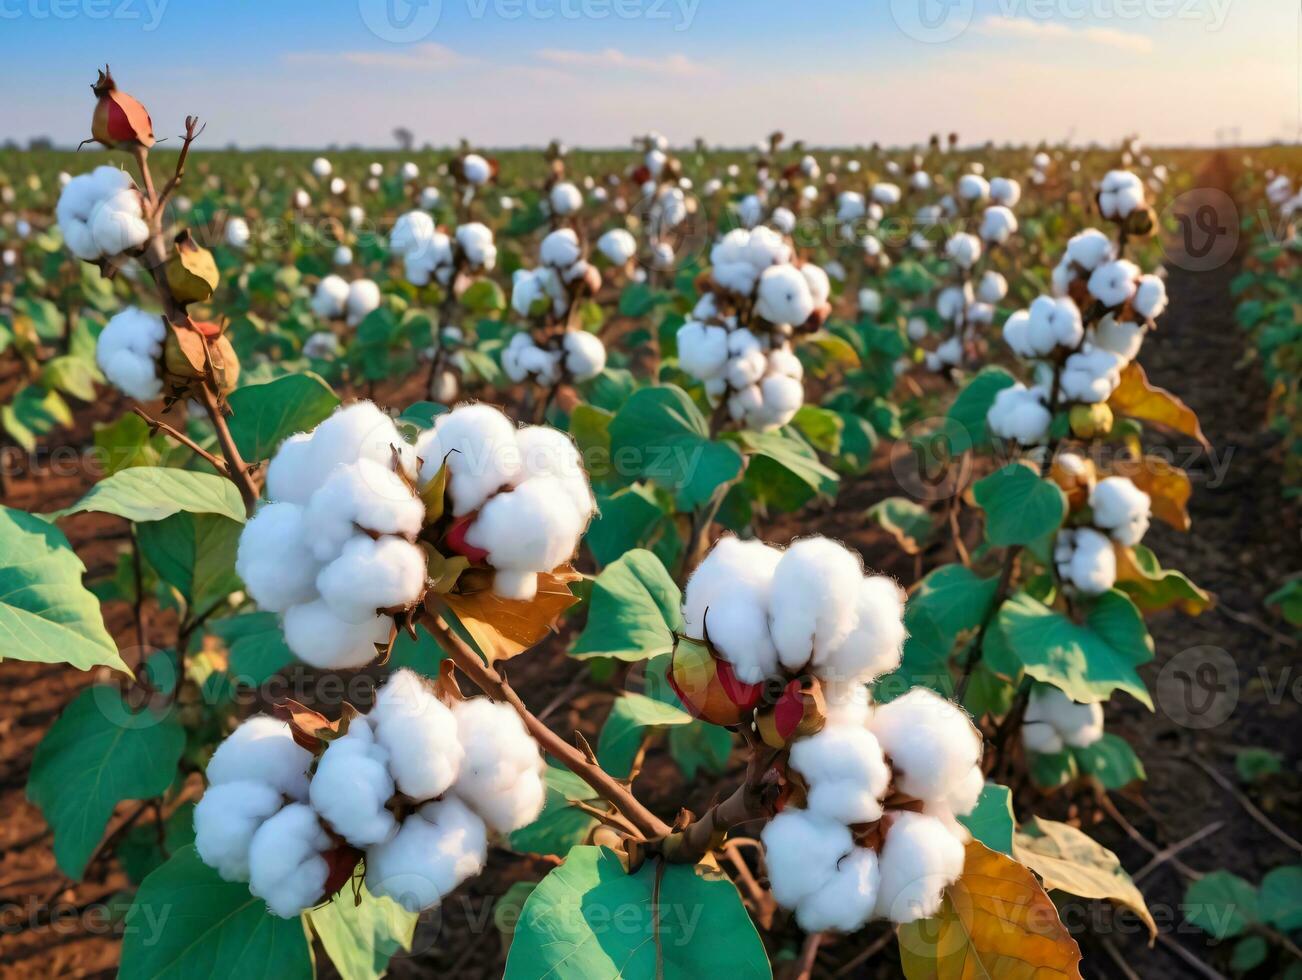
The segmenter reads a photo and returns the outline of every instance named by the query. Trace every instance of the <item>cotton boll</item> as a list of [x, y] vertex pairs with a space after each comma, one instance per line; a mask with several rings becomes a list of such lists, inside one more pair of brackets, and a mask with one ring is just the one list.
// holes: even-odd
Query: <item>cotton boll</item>
[[465, 535], [467, 543], [488, 553], [487, 561], [496, 570], [522, 574], [508, 577], [504, 582], [519, 583], [518, 589], [494, 589], [507, 598], [530, 600], [536, 590], [536, 580], [531, 580], [529, 574], [549, 571], [572, 558], [584, 528], [584, 521], [574, 508], [564, 483], [555, 477], [540, 476], [530, 478], [510, 492], [498, 494], [486, 503]]
[[814, 537], [797, 541], [784, 552], [774, 571], [771, 588], [770, 629], [782, 665], [790, 671], [799, 671], [812, 660], [816, 662], [841, 644], [854, 627], [857, 595], [864, 574], [860, 559], [839, 543], [823, 537]]
[[838, 204], [837, 221], [843, 223], [851, 223], [863, 218], [866, 213], [866, 203], [863, 195], [853, 191], [847, 191], [839, 194], [837, 200]]
[[800, 271], [806, 280], [815, 309], [821, 307], [828, 302], [831, 290], [829, 277], [826, 271], [818, 266], [808, 262], [800, 267]]
[[125, 394], [140, 401], [149, 401], [162, 395], [163, 384], [158, 370], [167, 327], [160, 315], [146, 313], [134, 307], [129, 307], [111, 318], [96, 341], [96, 362], [108, 381]]
[[774, 817], [763, 829], [761, 834], [772, 893], [778, 904], [786, 908], [796, 908], [804, 900], [822, 891], [833, 878], [841, 861], [853, 848], [851, 833], [845, 825], [803, 810], [785, 809]]
[[1095, 348], [1115, 354], [1123, 363], [1128, 363], [1137, 356], [1141, 348], [1146, 330], [1144, 323], [1117, 320], [1115, 316], [1108, 314], [1100, 321], [1091, 334], [1091, 342]]
[[616, 267], [621, 267], [628, 263], [636, 253], [636, 241], [633, 235], [625, 229], [613, 229], [603, 234], [598, 240], [597, 245], [598, 250]]
[[950, 237], [946, 244], [946, 256], [962, 269], [970, 269], [980, 257], [982, 253], [981, 240], [975, 236], [964, 232], [959, 232]]
[[397, 821], [385, 805], [396, 789], [388, 768], [389, 756], [387, 749], [376, 743], [370, 724], [365, 717], [352, 718], [345, 735], [330, 742], [320, 759], [310, 785], [310, 803], [324, 822], [353, 846], [363, 848], [383, 842], [397, 832]]
[[545, 767], [538, 745], [528, 733], [518, 715], [509, 705], [494, 703], [485, 697], [454, 703], [453, 709], [465, 755], [453, 792], [483, 819], [490, 831], [508, 833], [533, 822], [541, 811], [546, 793], [542, 778]]
[[470, 153], [462, 157], [461, 166], [462, 173], [466, 181], [472, 185], [480, 186], [488, 182], [492, 173], [492, 168], [487, 160], [478, 154]]
[[904, 924], [932, 916], [939, 910], [945, 888], [961, 877], [965, 858], [964, 846], [946, 828], [940, 820], [923, 814], [902, 811], [894, 820], [887, 833], [879, 858], [880, 882], [875, 914], [898, 924]]
[[891, 781], [891, 772], [885, 761], [880, 745], [872, 734], [860, 725], [834, 725], [829, 723], [817, 734], [796, 741], [790, 751], [790, 763], [804, 779], [808, 787], [807, 810], [846, 825], [874, 822], [882, 817], [881, 801]]
[[768, 372], [799, 381], [803, 378], [804, 368], [798, 357], [785, 347], [776, 347], [768, 353]]
[[950, 286], [941, 290], [937, 297], [936, 304], [936, 311], [942, 320], [949, 321], [954, 321], [960, 318], [974, 299], [974, 294], [971, 286], [968, 282], [962, 286]]
[[321, 319], [333, 319], [343, 316], [348, 302], [350, 290], [347, 282], [338, 275], [327, 275], [318, 284], [310, 304], [313, 313]]
[[542, 241], [539, 253], [540, 261], [555, 268], [566, 268], [578, 261], [582, 254], [577, 235], [573, 229], [565, 228], [550, 232]]
[[873, 187], [871, 192], [873, 200], [884, 207], [890, 207], [898, 204], [901, 198], [901, 192], [897, 185], [890, 183], [878, 183]]
[[336, 468], [312, 495], [303, 513], [304, 532], [317, 561], [326, 561], [335, 556], [359, 528], [379, 534], [396, 534], [414, 538], [419, 532], [424, 520], [424, 505], [400, 475], [390, 467], [365, 458]]
[[961, 175], [957, 183], [957, 191], [960, 198], [965, 201], [981, 201], [989, 197], [990, 189], [989, 183], [980, 175], [973, 173]]
[[758, 224], [762, 218], [764, 207], [758, 196], [752, 194], [744, 197], [736, 206], [739, 221], [744, 228], [752, 228]]
[[778, 428], [790, 422], [803, 404], [804, 396], [803, 387], [797, 379], [784, 375], [771, 375], [763, 379], [759, 386], [762, 402], [760, 424], [753, 427], [761, 429]]
[[432, 479], [446, 462], [449, 474], [449, 488], [455, 516], [461, 516], [479, 508], [489, 496], [504, 486], [510, 485], [521, 470], [515, 425], [496, 408], [485, 404], [463, 405], [436, 419], [434, 428], [422, 434], [415, 449], [422, 460], [420, 478], [422, 485]]
[[606, 348], [598, 336], [585, 331], [568, 331], [563, 338], [563, 348], [565, 352], [565, 368], [572, 379], [578, 383], [598, 376], [604, 370], [606, 363]]
[[334, 615], [351, 624], [366, 624], [374, 620], [378, 610], [396, 607], [411, 607], [423, 594], [426, 584], [426, 560], [423, 550], [404, 539], [387, 535], [377, 539], [361, 532], [348, 540], [337, 557], [323, 568], [317, 579], [317, 588]]
[[943, 802], [954, 787], [981, 758], [981, 738], [968, 715], [958, 706], [926, 688], [915, 688], [906, 694], [876, 709], [869, 723], [893, 769], [895, 784], [900, 790], [925, 802]]
[[753, 229], [745, 240], [744, 259], [761, 273], [770, 266], [789, 264], [792, 259], [792, 252], [790, 247], [782, 236], [772, 229], [761, 227]]
[[1028, 389], [1019, 382], [997, 393], [987, 416], [987, 423], [994, 434], [1001, 438], [1013, 440], [1025, 446], [1040, 445], [1047, 439], [1051, 419], [1043, 389], [1037, 387]]
[[463, 254], [470, 265], [479, 270], [491, 271], [496, 263], [497, 251], [492, 232], [487, 226], [477, 221], [461, 225], [456, 229], [455, 238]]
[[796, 223], [796, 216], [791, 210], [785, 207], [778, 207], [773, 210], [769, 220], [772, 226], [784, 235], [789, 235], [794, 231]]
[[518, 430], [517, 441], [521, 463], [521, 469], [515, 484], [540, 476], [555, 477], [563, 484], [571, 502], [583, 521], [587, 521], [595, 511], [595, 504], [589, 480], [578, 451], [571, 437], [565, 433], [547, 426], [529, 426]]
[[815, 658], [816, 673], [826, 681], [855, 682], [865, 683], [898, 667], [907, 633], [903, 623], [904, 593], [894, 581], [884, 576], [868, 576], [859, 583], [854, 603], [854, 626], [842, 641]]
[[350, 286], [345, 306], [346, 322], [351, 327], [355, 327], [372, 312], [379, 308], [381, 301], [380, 289], [376, 283], [368, 279], [354, 281]]
[[743, 389], [758, 382], [763, 376], [767, 368], [767, 358], [758, 348], [754, 348], [731, 359], [728, 364], [726, 377], [730, 386], [735, 389]]
[[1047, 719], [1034, 716], [1028, 704], [1021, 731], [1021, 737], [1024, 748], [1030, 752], [1041, 754], [1056, 754], [1063, 751], [1065, 744], [1057, 731]]
[[1135, 546], [1141, 541], [1149, 526], [1151, 501], [1150, 495], [1139, 489], [1128, 477], [1113, 476], [1099, 481], [1092, 490], [1090, 500], [1094, 524], [1110, 533], [1112, 539], [1125, 546]]
[[980, 238], [992, 244], [1005, 244], [1017, 231], [1019, 226], [1016, 217], [1008, 207], [996, 204], [989, 207], [984, 211], [980, 232]]
[[1094, 404], [1104, 402], [1109, 398], [1120, 382], [1121, 359], [1111, 352], [1097, 349], [1075, 353], [1067, 358], [1062, 371], [1060, 385], [1064, 398], [1086, 404]]
[[874, 317], [880, 314], [882, 307], [882, 299], [879, 291], [867, 287], [860, 289], [858, 296], [858, 307], [860, 312], [865, 315]]
[[427, 804], [405, 819], [394, 837], [367, 850], [365, 884], [373, 896], [391, 898], [409, 912], [415, 913], [437, 905], [461, 883], [482, 872], [487, 856], [487, 836], [484, 822], [459, 800], [451, 798]]
[[266, 472], [265, 488], [268, 498], [274, 501], [292, 502], [301, 505], [305, 504], [317, 486], [316, 474], [311, 472], [312, 434], [304, 432], [292, 435], [283, 442], [269, 463]]
[[723, 370], [728, 360], [728, 333], [723, 327], [709, 326], [693, 319], [686, 321], [677, 334], [679, 365], [687, 374], [699, 379], [713, 378]]
[[137, 248], [149, 238], [149, 226], [144, 222], [140, 195], [133, 187], [115, 193], [99, 202], [92, 212], [88, 222], [98, 251], [101, 255], [112, 256]]
[[208, 787], [195, 807], [193, 815], [196, 849], [204, 863], [213, 868], [225, 881], [247, 881], [249, 877], [249, 849], [254, 834], [261, 824], [281, 808], [284, 801], [280, 791], [271, 786], [255, 781], [236, 781]]
[[1114, 170], [1106, 175], [1101, 186], [1098, 203], [1103, 216], [1112, 219], [1123, 219], [1144, 204], [1144, 188], [1141, 179], [1130, 171]]
[[801, 325], [813, 314], [815, 304], [807, 280], [797, 268], [787, 265], [767, 267], [759, 279], [758, 298], [755, 308], [757, 314], [773, 324]]
[[[313, 493], [337, 467], [367, 459], [391, 468], [396, 454], [403, 472], [414, 479], [416, 458], [414, 449], [403, 440], [391, 418], [370, 401], [359, 401], [338, 409], [312, 432], [305, 446], [295, 437], [285, 442], [273, 460], [268, 474], [268, 493], [274, 499], [306, 504]], [[279, 468], [282, 454], [288, 455]]]
[[332, 172], [332, 163], [323, 157], [317, 157], [312, 164], [312, 173], [319, 179], [323, 179], [330, 176]]
[[565, 216], [580, 210], [583, 201], [582, 194], [574, 184], [567, 182], [559, 182], [551, 188], [549, 197], [552, 213], [559, 216]]
[[992, 270], [988, 270], [982, 275], [976, 290], [976, 298], [986, 304], [996, 304], [1002, 301], [1007, 294], [1008, 288], [1007, 281], [1003, 275]]
[[[1038, 684], [1031, 691], [1024, 717], [1023, 740], [1032, 751], [1045, 752], [1061, 751], [1064, 744], [1079, 748], [1087, 747], [1102, 738], [1104, 720], [1102, 704], [1080, 704], [1073, 701], [1058, 688], [1045, 684]], [[1051, 748], [1036, 748], [1036, 745], [1045, 745]], [[1058, 748], [1052, 748], [1056, 741]]]
[[301, 803], [292, 803], [263, 822], [253, 836], [249, 852], [249, 889], [252, 894], [263, 899], [274, 914], [282, 918], [293, 918], [322, 899], [330, 867], [322, 854], [331, 847], [331, 841], [311, 807]]
[[1106, 307], [1113, 308], [1120, 306], [1133, 297], [1136, 291], [1136, 281], [1140, 274], [1138, 267], [1128, 260], [1117, 260], [1100, 265], [1090, 276], [1088, 286], [1090, 293]]
[[1103, 534], [1091, 528], [1064, 529], [1059, 532], [1055, 544], [1054, 558], [1060, 579], [1074, 586], [1083, 595], [1099, 595], [1111, 589], [1116, 579], [1116, 558], [1111, 541]]
[[1056, 299], [1042, 295], [1034, 301], [1029, 310], [1026, 337], [1026, 349], [1018, 352], [1026, 356], [1046, 356], [1058, 347], [1073, 349], [1079, 345], [1084, 335], [1082, 320], [1079, 309], [1070, 299]]
[[315, 581], [320, 566], [313, 554], [305, 528], [302, 508], [292, 503], [269, 503], [261, 507], [241, 531], [236, 561], [236, 570], [249, 594], [262, 609], [282, 613], [293, 605], [310, 601], [317, 597]]
[[727, 404], [729, 415], [735, 421], [746, 421], [749, 428], [754, 426], [751, 424], [756, 422], [763, 407], [763, 394], [758, 385], [752, 385], [735, 392], [729, 398]]
[[297, 744], [287, 723], [267, 715], [255, 715], [244, 722], [217, 747], [206, 768], [206, 777], [211, 786], [250, 781], [264, 784], [295, 800], [305, 799], [308, 791], [308, 772], [312, 759], [311, 753]]
[[1086, 272], [1092, 272], [1101, 265], [1110, 261], [1114, 254], [1114, 246], [1109, 237], [1100, 231], [1091, 228], [1081, 232], [1069, 239], [1066, 251], [1066, 258]]
[[936, 363], [939, 367], [959, 365], [962, 361], [963, 351], [962, 341], [959, 337], [955, 336], [948, 339], [938, 346], [934, 354]]
[[1167, 295], [1164, 282], [1160, 277], [1153, 275], [1141, 275], [1137, 282], [1133, 303], [1135, 311], [1146, 320], [1156, 319], [1167, 308]]
[[932, 180], [929, 174], [924, 171], [919, 170], [914, 172], [910, 177], [910, 188], [917, 192], [924, 192], [930, 189], [932, 185]]
[[703, 640], [707, 631], [706, 615], [708, 610], [708, 634], [712, 643], [732, 665], [739, 679], [745, 683], [758, 683], [777, 672], [778, 656], [768, 629], [768, 602], [774, 571], [783, 553], [757, 540], [745, 541], [727, 534], [719, 540], [690, 577], [684, 595], [683, 613], [685, 636]]
[[1007, 178], [998, 177], [991, 179], [989, 189], [991, 199], [997, 204], [1010, 208], [1015, 207], [1021, 196], [1021, 187], [1017, 180]]
[[855, 931], [871, 918], [877, 902], [880, 883], [880, 873], [877, 854], [873, 850], [862, 847], [855, 847], [839, 861], [835, 870], [822, 888], [802, 900], [796, 908], [796, 919], [801, 928], [810, 933], [832, 929], [847, 933]]
[[393, 617], [377, 615], [358, 623], [350, 622], [340, 617], [328, 602], [317, 600], [289, 608], [284, 615], [284, 631], [286, 644], [295, 655], [309, 665], [322, 669], [350, 669], [364, 666], [378, 657], [377, 646], [388, 643], [393, 627]]
[[242, 251], [247, 248], [251, 239], [251, 234], [248, 224], [242, 217], [231, 217], [226, 224], [226, 242], [232, 248]]
[[376, 743], [388, 750], [390, 771], [398, 790], [415, 800], [429, 800], [441, 795], [451, 788], [461, 769], [464, 751], [458, 736], [457, 723], [452, 711], [440, 701], [415, 673], [409, 670], [398, 670], [379, 691], [374, 706], [367, 717], [373, 727]]

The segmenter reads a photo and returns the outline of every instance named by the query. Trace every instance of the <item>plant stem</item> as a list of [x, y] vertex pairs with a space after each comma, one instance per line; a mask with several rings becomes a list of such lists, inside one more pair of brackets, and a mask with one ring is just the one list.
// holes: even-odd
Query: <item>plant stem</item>
[[206, 461], [221, 475], [230, 477], [226, 463], [199, 445], [187, 435], [169, 424], [160, 420], [152, 418], [140, 406], [135, 406], [132, 411], [148, 424], [152, 432], [162, 432]]
[[235, 483], [244, 501], [248, 513], [252, 514], [259, 498], [259, 492], [238, 450], [216, 397], [209, 384], [205, 383], [199, 390], [202, 403], [216, 431], [223, 453], [228, 477]]

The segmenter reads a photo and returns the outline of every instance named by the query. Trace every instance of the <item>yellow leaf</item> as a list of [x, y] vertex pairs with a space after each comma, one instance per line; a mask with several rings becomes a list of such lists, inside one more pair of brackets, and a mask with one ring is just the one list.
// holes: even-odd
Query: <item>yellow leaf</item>
[[1174, 569], [1163, 569], [1149, 549], [1124, 547], [1114, 543], [1113, 548], [1116, 557], [1117, 583], [1134, 601], [1143, 613], [1153, 613], [1177, 606], [1187, 615], [1198, 616], [1212, 605], [1212, 596]]
[[498, 596], [485, 584], [466, 581], [474, 578], [473, 571], [464, 574], [459, 584], [463, 591], [445, 594], [441, 597], [473, 639], [489, 663], [510, 658], [530, 648], [542, 639], [562, 612], [579, 601], [568, 588], [568, 583], [582, 577], [566, 565], [551, 572], [539, 574], [537, 595], [530, 601], [507, 600]]
[[1111, 474], [1127, 477], [1151, 498], [1153, 515], [1178, 530], [1187, 531], [1192, 524], [1186, 507], [1192, 493], [1191, 482], [1186, 472], [1157, 457], [1146, 456], [1141, 459], [1119, 459], [1110, 466]]
[[1066, 824], [1037, 817], [1028, 826], [1038, 832], [1040, 837], [1019, 831], [1014, 836], [1014, 856], [1040, 876], [1045, 889], [1062, 891], [1082, 898], [1107, 900], [1133, 910], [1149, 929], [1151, 937], [1156, 938], [1157, 928], [1143, 896], [1123, 868], [1115, 855], [1082, 832]]
[[1107, 403], [1117, 414], [1156, 423], [1197, 439], [1202, 446], [1211, 448], [1202, 431], [1197, 415], [1182, 401], [1170, 392], [1150, 384], [1142, 367], [1133, 361], [1122, 370], [1120, 382]]
[[448, 480], [448, 469], [446, 459], [435, 475], [420, 492], [420, 496], [425, 508], [425, 519], [424, 524], [428, 526], [438, 521], [443, 515], [445, 507], [445, 499]]
[[963, 876], [947, 889], [939, 913], [931, 918], [902, 926], [897, 934], [904, 975], [911, 980], [967, 980], [971, 978], [998, 978], [1002, 980], [1055, 980], [1059, 978], [1079, 978], [1080, 950], [1061, 921], [1057, 910], [1035, 877], [1021, 864], [972, 840], [967, 846]]

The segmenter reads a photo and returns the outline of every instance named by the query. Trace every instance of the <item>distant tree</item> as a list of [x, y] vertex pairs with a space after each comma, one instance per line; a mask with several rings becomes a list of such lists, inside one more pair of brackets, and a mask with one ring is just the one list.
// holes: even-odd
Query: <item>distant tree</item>
[[414, 144], [414, 133], [405, 127], [398, 127], [393, 130], [393, 137], [398, 143], [401, 150], [409, 152]]

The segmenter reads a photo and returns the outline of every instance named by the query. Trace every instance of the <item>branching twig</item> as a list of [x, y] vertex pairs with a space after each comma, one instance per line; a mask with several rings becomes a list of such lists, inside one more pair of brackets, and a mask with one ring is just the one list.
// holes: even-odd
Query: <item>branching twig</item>
[[1198, 758], [1190, 757], [1192, 761], [1212, 778], [1220, 787], [1234, 796], [1252, 819], [1278, 839], [1296, 851], [1302, 852], [1302, 844], [1281, 829], [1258, 808], [1236, 787], [1225, 777], [1209, 764]]
[[132, 411], [149, 425], [151, 434], [162, 432], [203, 459], [217, 471], [219, 475], [230, 476], [226, 463], [199, 445], [187, 435], [169, 424], [161, 420], [152, 418], [140, 406], [134, 406]]

